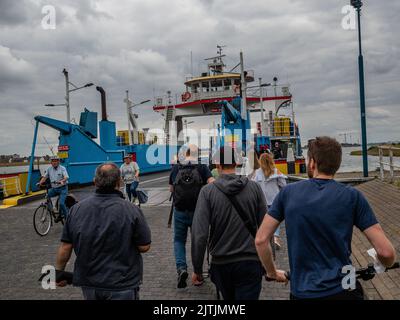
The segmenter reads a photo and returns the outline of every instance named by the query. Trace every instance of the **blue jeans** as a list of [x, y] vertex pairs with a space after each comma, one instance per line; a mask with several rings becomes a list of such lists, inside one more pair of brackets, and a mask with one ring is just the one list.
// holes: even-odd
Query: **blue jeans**
[[[280, 225], [279, 225], [274, 234], [274, 236], [279, 237], [280, 237]], [[270, 210], [272, 206], [267, 206], [269, 212], [269, 210]]]
[[129, 201], [131, 201], [132, 197], [137, 198], [137, 195], [136, 190], [139, 184], [139, 182], [137, 181], [135, 181], [130, 184], [126, 184], [126, 191]]
[[223, 296], [224, 300], [258, 300], [261, 291], [263, 270], [261, 263], [258, 261], [250, 261], [243, 261], [226, 264], [211, 264], [210, 273], [211, 280], [216, 286]]
[[181, 211], [175, 208], [174, 209], [174, 250], [177, 270], [183, 269], [187, 271], [186, 254], [186, 243], [187, 239], [188, 229], [191, 228], [193, 216], [193, 212], [187, 211]]
[[48, 197], [50, 198], [54, 197], [59, 196], [59, 210], [61, 215], [65, 218], [67, 217], [68, 211], [68, 210], [65, 204], [65, 201], [68, 194], [68, 188], [65, 184], [65, 186], [54, 188], [49, 189], [48, 193]]
[[85, 300], [139, 300], [139, 288], [125, 290], [117, 291], [108, 290], [93, 288], [86, 287], [82, 287], [82, 292]]

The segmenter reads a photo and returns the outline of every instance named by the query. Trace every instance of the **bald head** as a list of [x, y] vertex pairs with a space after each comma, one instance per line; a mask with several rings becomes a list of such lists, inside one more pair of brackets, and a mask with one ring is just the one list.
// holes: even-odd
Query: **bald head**
[[193, 144], [189, 144], [187, 149], [186, 152], [186, 157], [189, 158], [194, 159], [198, 159], [198, 155], [199, 151], [197, 146]]
[[105, 190], [108, 190], [119, 189], [120, 185], [121, 177], [120, 170], [116, 164], [112, 163], [106, 163], [98, 166], [96, 170], [94, 182], [97, 188]]

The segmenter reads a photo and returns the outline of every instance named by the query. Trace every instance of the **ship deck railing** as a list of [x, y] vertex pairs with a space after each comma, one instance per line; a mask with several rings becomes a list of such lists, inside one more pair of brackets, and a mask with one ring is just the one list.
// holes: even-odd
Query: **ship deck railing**
[[[190, 92], [191, 95], [189, 99], [185, 100], [179, 99], [181, 100], [176, 102], [179, 103], [186, 103], [204, 100], [218, 99], [235, 97], [238, 93], [231, 87], [227, 87], [223, 89], [225, 90], [214, 90], [210, 89], [209, 91]], [[156, 106], [163, 106], [165, 101], [164, 102], [164, 97], [156, 97]], [[247, 96], [249, 98], [259, 98], [259, 94], [254, 94], [248, 93]]]
[[[379, 162], [380, 178], [383, 182], [385, 179], [385, 167], [389, 167], [389, 182], [393, 183], [395, 179], [400, 177], [395, 175], [395, 169], [400, 169], [400, 166], [394, 164], [394, 152], [395, 150], [400, 151], [400, 148], [392, 146], [384, 145], [382, 146], [378, 146], [379, 154]], [[388, 151], [388, 156], [384, 156], [384, 151]], [[385, 162], [385, 158], [389, 158], [389, 162]]]

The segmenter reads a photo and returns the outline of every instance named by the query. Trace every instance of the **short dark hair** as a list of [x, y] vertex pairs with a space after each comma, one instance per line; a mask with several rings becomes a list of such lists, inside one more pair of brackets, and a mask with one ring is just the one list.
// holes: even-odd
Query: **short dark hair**
[[121, 179], [121, 175], [119, 167], [114, 163], [105, 163], [100, 165], [99, 165], [96, 170], [95, 177], [95, 184], [97, 188], [105, 190], [111, 190], [115, 189]]
[[235, 167], [236, 165], [241, 163], [240, 158], [240, 157], [235, 149], [229, 146], [222, 146], [224, 147], [220, 147], [214, 155], [213, 160], [214, 163], [220, 165], [224, 168]]
[[318, 171], [324, 174], [329, 175], [333, 175], [337, 172], [340, 167], [342, 159], [342, 147], [336, 139], [325, 136], [319, 137], [309, 140], [308, 145], [308, 158], [313, 159], [316, 163]]

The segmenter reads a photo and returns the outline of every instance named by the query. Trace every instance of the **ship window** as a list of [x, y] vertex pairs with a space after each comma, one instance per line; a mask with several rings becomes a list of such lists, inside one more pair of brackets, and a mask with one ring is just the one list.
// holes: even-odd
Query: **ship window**
[[198, 93], [199, 89], [198, 91], [200, 84], [198, 83], [194, 83], [193, 85], [192, 83], [191, 89], [192, 93]]
[[209, 86], [210, 86], [209, 82], [202, 82], [203, 93], [204, 92], [209, 92]]
[[214, 81], [211, 83], [212, 91], [222, 91], [222, 84], [223, 86], [222, 80], [216, 80], [218, 81]]
[[226, 79], [222, 82], [224, 82], [224, 90], [226, 91], [232, 89], [230, 88], [232, 83], [231, 80], [232, 79]]

